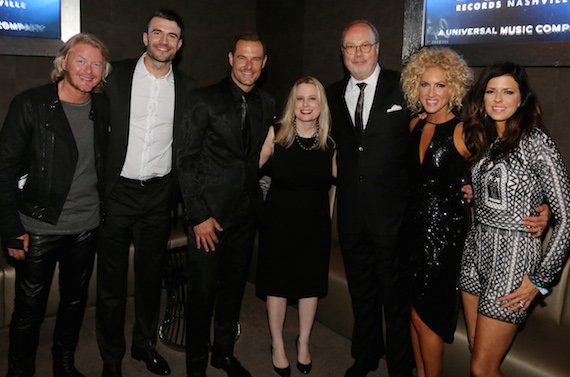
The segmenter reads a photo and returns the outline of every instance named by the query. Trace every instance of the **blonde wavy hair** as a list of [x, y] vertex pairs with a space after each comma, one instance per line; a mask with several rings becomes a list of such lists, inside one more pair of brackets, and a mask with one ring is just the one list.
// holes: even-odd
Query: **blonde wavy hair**
[[68, 59], [69, 55], [74, 51], [74, 47], [79, 43], [84, 43], [99, 50], [104, 58], [104, 63], [101, 82], [93, 88], [92, 93], [99, 93], [103, 92], [103, 87], [107, 77], [111, 72], [112, 68], [110, 62], [110, 55], [108, 50], [104, 43], [94, 36], [86, 33], [78, 33], [68, 40], [60, 49], [53, 62], [54, 68], [51, 73], [51, 79], [53, 82], [57, 82], [65, 77], [65, 71], [63, 68], [63, 61]]
[[274, 140], [275, 143], [279, 143], [283, 147], [288, 148], [292, 145], [295, 139], [295, 131], [294, 127], [295, 117], [294, 107], [295, 107], [296, 94], [298, 86], [302, 84], [311, 84], [316, 86], [321, 109], [321, 113], [317, 119], [319, 126], [319, 133], [315, 149], [327, 150], [327, 143], [330, 138], [330, 112], [325, 90], [323, 86], [319, 80], [311, 76], [307, 76], [296, 81], [290, 92], [285, 108], [281, 117], [276, 123], [281, 126]]
[[419, 87], [422, 76], [429, 67], [437, 67], [442, 68], [445, 72], [445, 78], [449, 83], [451, 95], [448, 112], [454, 109], [460, 110], [462, 106], [462, 101], [473, 81], [473, 73], [463, 58], [454, 51], [448, 48], [438, 47], [428, 47], [423, 49], [411, 56], [409, 62], [402, 72], [401, 77], [402, 89], [409, 109], [415, 114], [421, 113], [423, 109], [419, 97]]

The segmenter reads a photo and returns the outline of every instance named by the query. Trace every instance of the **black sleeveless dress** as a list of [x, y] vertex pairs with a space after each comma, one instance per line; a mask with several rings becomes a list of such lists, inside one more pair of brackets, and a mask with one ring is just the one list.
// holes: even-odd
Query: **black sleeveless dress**
[[[273, 155], [268, 163], [268, 173], [272, 178], [264, 209], [264, 221], [260, 230], [260, 242], [256, 286], [258, 296], [262, 298], [268, 295], [294, 299], [310, 297], [324, 297], [327, 293], [331, 235], [331, 225], [328, 193], [332, 182], [332, 158], [334, 150], [331, 144], [327, 150], [304, 150], [296, 139], [290, 148], [284, 148], [276, 143]], [[312, 146], [314, 139], [298, 138], [307, 149]]]
[[420, 164], [419, 148], [421, 136], [426, 120], [420, 120], [411, 134], [408, 153], [408, 164], [410, 176], [411, 192], [403, 224], [401, 241], [403, 246], [401, 257], [403, 269], [404, 282], [409, 282], [410, 301], [423, 322], [446, 342], [452, 343], [456, 325], [460, 299], [460, 294], [457, 284], [459, 276], [461, 256], [469, 223], [469, 211], [461, 190], [464, 174], [464, 159], [455, 148], [453, 141], [454, 128], [462, 120], [455, 118], [447, 122], [437, 125], [432, 139], [425, 154], [423, 164]]

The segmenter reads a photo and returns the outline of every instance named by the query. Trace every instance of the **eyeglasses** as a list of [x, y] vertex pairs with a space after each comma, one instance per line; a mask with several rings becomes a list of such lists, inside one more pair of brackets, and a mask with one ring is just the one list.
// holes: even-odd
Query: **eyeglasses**
[[368, 43], [365, 43], [361, 45], [349, 45], [343, 46], [344, 51], [348, 54], [352, 55], [356, 53], [357, 49], [360, 48], [361, 52], [364, 53], [369, 53], [374, 45], [378, 44], [380, 42], [377, 42], [372, 44]]

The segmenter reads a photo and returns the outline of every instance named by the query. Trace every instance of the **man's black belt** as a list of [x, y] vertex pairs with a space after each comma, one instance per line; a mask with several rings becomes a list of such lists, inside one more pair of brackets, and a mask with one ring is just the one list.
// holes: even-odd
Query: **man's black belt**
[[120, 176], [119, 179], [124, 182], [132, 184], [140, 185], [142, 187], [154, 184], [159, 182], [165, 179], [170, 177], [170, 173], [162, 177], [155, 177], [143, 180], [131, 179]]

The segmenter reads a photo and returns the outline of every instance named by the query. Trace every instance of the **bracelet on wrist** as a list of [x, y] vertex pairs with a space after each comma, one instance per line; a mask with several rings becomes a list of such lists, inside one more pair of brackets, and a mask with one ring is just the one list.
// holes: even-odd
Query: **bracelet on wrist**
[[530, 279], [531, 281], [541, 294], [544, 296], [550, 293], [550, 291], [546, 288], [542, 287], [540, 283], [536, 283], [533, 279]]

